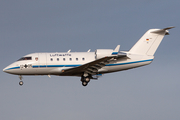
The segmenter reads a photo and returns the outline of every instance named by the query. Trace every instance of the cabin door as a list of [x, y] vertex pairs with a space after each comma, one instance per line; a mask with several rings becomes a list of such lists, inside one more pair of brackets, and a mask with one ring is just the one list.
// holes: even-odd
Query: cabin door
[[39, 63], [39, 66], [40, 68], [47, 67], [47, 62], [46, 53], [39, 53], [39, 61], [38, 59]]

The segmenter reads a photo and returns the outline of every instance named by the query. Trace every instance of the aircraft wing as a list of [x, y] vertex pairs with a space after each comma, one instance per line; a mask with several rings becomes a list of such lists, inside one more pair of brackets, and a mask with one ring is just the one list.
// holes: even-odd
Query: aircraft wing
[[107, 64], [111, 61], [117, 59], [119, 59], [127, 57], [126, 54], [120, 53], [117, 55], [107, 56], [93, 61], [82, 65], [80, 66], [68, 69], [65, 69], [60, 72], [62, 72], [61, 75], [66, 75], [64, 76], [68, 75], [75, 76], [80, 76], [84, 73], [87, 73], [91, 75], [95, 75], [98, 74], [98, 70], [105, 66]]
[[106, 56], [108, 57], [104, 57], [93, 61], [82, 65], [77, 67], [72, 68], [63, 70], [62, 71], [61, 75], [70, 75], [75, 76], [73, 75], [77, 76], [76, 75], [80, 76], [84, 73], [87, 73], [93, 75], [97, 73], [98, 73], [98, 69], [100, 69], [105, 66], [105, 65], [109, 63], [109, 61], [115, 57], [116, 56]]

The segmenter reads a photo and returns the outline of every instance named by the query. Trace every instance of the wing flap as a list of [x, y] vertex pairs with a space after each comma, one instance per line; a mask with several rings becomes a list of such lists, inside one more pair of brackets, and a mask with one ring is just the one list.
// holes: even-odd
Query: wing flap
[[105, 66], [106, 64], [104, 63], [110, 63], [107, 61], [111, 59], [115, 57], [114, 56], [110, 56], [108, 57], [104, 57], [97, 60], [95, 60], [91, 62], [84, 64], [80, 66], [68, 69], [62, 70], [61, 76], [62, 75], [79, 75], [85, 72], [89, 73], [90, 74], [96, 73], [99, 71], [97, 70]]
[[114, 60], [115, 60], [127, 57], [127, 55], [123, 53], [118, 53], [117, 55], [107, 56], [93, 61], [82, 65], [80, 66], [68, 69], [65, 69], [61, 71], [61, 75], [77, 76], [81, 76], [83, 73], [87, 73], [93, 75], [98, 74], [98, 70], [100, 69], [110, 62]]

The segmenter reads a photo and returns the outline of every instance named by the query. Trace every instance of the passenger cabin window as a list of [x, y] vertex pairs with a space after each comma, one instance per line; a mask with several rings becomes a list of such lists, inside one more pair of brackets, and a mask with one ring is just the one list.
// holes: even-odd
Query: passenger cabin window
[[57, 61], [59, 61], [59, 58], [57, 58]]
[[32, 60], [32, 57], [23, 57], [18, 60], [18, 61], [27, 60]]
[[65, 61], [65, 58], [63, 58], [63, 61]]
[[38, 57], [36, 57], [35, 60], [38, 61]]
[[53, 61], [53, 58], [49, 59], [52, 61]]
[[82, 58], [83, 62], [85, 59], [86, 58]]
[[72, 59], [73, 58], [69, 58], [70, 62]]
[[78, 58], [76, 58], [76, 61], [78, 61]]

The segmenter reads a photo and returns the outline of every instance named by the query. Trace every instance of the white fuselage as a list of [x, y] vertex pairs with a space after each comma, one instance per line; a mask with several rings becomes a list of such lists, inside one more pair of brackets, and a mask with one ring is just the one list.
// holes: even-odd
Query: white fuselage
[[[163, 29], [151, 29], [146, 32], [136, 43], [128, 52], [123, 51], [119, 52], [120, 46], [119, 44], [115, 49], [98, 49], [94, 52], [69, 52], [71, 51], [61, 53], [55, 52], [57, 53], [37, 53], [29, 54], [23, 57], [17, 61], [7, 67], [2, 71], [12, 74], [19, 75], [20, 80], [22, 80], [22, 75], [45, 75], [74, 76], [80, 76], [81, 78], [82, 85], [85, 86], [90, 82], [90, 79], [97, 79], [98, 77], [93, 76], [98, 76], [102, 74], [107, 73], [115, 72], [125, 70], [142, 66], [150, 64], [154, 60], [154, 55], [164, 36], [169, 34], [168, 30], [175, 27], [168, 27]], [[19, 81], [19, 85], [23, 85], [23, 81]]]
[[[80, 66], [82, 65], [90, 62], [96, 60], [96, 57], [95, 52], [77, 52], [61, 53], [55, 52], [57, 53], [35, 53], [29, 54], [23, 57], [23, 58], [27, 58], [29, 57], [31, 59], [25, 59], [19, 60], [13, 63], [4, 69], [5, 72], [18, 75], [61, 75], [62, 71], [62, 70]], [[111, 61], [111, 62], [100, 69], [99, 68], [98, 73], [102, 74], [107, 73], [119, 71], [133, 68], [146, 65], [151, 63], [154, 57], [153, 56], [135, 55], [134, 55], [127, 53], [128, 57], [121, 59], [115, 59]], [[80, 75], [74, 75], [77, 76], [82, 76]]]

